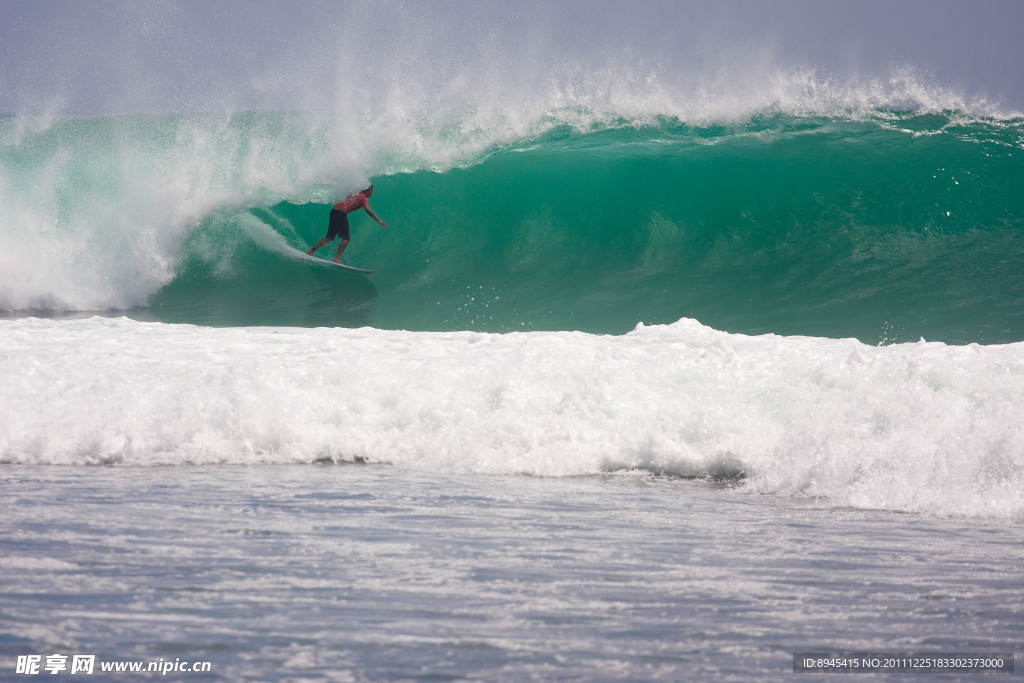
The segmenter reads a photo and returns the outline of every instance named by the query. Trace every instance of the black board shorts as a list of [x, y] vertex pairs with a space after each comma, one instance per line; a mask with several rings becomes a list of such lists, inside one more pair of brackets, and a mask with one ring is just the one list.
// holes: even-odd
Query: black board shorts
[[335, 209], [330, 212], [329, 225], [327, 235], [328, 239], [332, 240], [336, 237], [340, 236], [342, 240], [349, 241], [350, 239], [349, 223], [346, 212]]

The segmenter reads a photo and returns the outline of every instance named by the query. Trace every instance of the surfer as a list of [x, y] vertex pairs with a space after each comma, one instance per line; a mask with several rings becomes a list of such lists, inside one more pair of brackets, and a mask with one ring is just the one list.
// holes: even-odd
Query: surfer
[[348, 196], [344, 200], [333, 205], [330, 215], [327, 235], [305, 253], [311, 256], [317, 250], [337, 237], [341, 236], [341, 242], [334, 257], [333, 262], [341, 264], [340, 257], [349, 243], [350, 237], [348, 214], [360, 208], [364, 209], [368, 215], [386, 229], [387, 227], [370, 208], [368, 200], [373, 194], [373, 184], [366, 189]]

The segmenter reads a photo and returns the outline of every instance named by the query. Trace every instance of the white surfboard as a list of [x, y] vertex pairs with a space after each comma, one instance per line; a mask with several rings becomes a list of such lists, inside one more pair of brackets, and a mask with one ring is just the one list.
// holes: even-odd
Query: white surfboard
[[367, 275], [375, 274], [376, 270], [370, 270], [362, 269], [334, 262], [330, 260], [316, 257], [295, 249], [288, 247], [291, 253], [294, 257], [307, 262], [330, 266], [357, 273]]

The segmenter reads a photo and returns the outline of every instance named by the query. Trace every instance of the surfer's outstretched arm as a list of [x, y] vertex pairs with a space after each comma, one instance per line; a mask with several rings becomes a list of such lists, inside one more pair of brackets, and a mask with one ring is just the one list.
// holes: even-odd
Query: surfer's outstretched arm
[[370, 208], [368, 203], [364, 205], [364, 209], [368, 215], [381, 225], [385, 230], [388, 226], [382, 221], [379, 218]]

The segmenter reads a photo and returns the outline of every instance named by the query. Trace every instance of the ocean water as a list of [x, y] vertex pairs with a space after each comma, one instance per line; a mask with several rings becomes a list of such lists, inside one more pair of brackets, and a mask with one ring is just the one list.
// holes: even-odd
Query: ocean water
[[[0, 649], [7, 672], [22, 655], [91, 653], [108, 660], [210, 660], [215, 680], [778, 680], [799, 650], [1019, 652], [1024, 602], [1024, 117], [918, 89], [887, 97], [806, 95], [766, 103], [672, 107], [662, 101], [550, 102], [546, 107], [464, 106], [349, 113], [261, 112], [0, 119], [0, 462], [4, 503]], [[373, 182], [372, 206], [389, 228], [354, 213], [346, 263], [379, 271], [368, 278], [293, 258], [324, 234], [331, 203]]]
[[[831, 680], [836, 675], [792, 674], [792, 652], [825, 649], [946, 652], [1014, 652], [1019, 665], [1024, 612], [1020, 583], [1024, 554], [1019, 525], [834, 508], [814, 500], [742, 495], [704, 482], [629, 474], [588, 477], [511, 477], [417, 473], [376, 465], [163, 468], [7, 467], [3, 472], [0, 610], [5, 632], [0, 651], [9, 662], [24, 653], [94, 654], [99, 662], [211, 662], [209, 674], [149, 674], [158, 680], [329, 681], [546, 680], [550, 681]], [[927, 680], [977, 681], [979, 674], [926, 675]], [[871, 678], [921, 681], [921, 674], [879, 675]], [[139, 678], [115, 672], [107, 680]]]
[[[999, 344], [1023, 340], [1020, 225], [1024, 207], [1024, 121], [971, 115], [965, 111], [846, 111], [828, 116], [765, 110], [734, 120], [688, 123], [664, 115], [622, 116], [570, 108], [527, 122], [492, 121], [458, 112], [396, 131], [349, 130], [328, 115], [269, 113], [104, 117], [43, 122], [3, 121], [0, 188], [5, 204], [0, 309], [18, 314], [118, 310], [139, 319], [218, 326], [337, 326], [419, 331], [488, 331], [565, 330], [622, 335], [640, 322], [665, 325], [686, 317], [733, 333], [852, 337], [871, 344], [929, 339], [956, 344]], [[290, 257], [285, 247], [306, 249], [325, 233], [330, 204], [371, 181], [377, 186], [372, 204], [390, 226], [386, 232], [360, 213], [347, 260], [380, 272], [369, 280], [309, 266]]]

